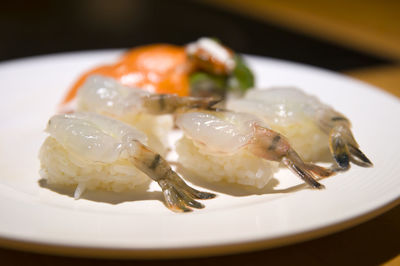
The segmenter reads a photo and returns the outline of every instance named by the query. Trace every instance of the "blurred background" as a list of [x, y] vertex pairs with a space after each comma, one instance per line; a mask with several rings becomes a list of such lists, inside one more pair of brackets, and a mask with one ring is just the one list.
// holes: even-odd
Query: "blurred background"
[[[366, 10], [377, 14], [365, 14], [357, 21], [349, 16], [358, 8], [367, 9], [364, 1], [348, 1], [333, 1], [337, 4], [322, 1], [261, 1], [251, 0], [247, 1], [223, 0], [210, 1], [164, 0], [85, 0], [80, 1], [18, 0], [2, 2], [0, 12], [0, 60], [4, 60], [35, 55], [71, 51], [116, 48], [126, 48], [146, 44], [160, 42], [178, 44], [184, 44], [203, 36], [217, 37], [235, 50], [244, 53], [254, 54], [300, 62], [340, 71], [393, 64], [395, 56], [386, 50], [381, 53], [377, 44], [364, 45], [360, 37], [344, 31], [340, 36], [340, 27], [348, 31], [346, 23], [371, 29], [371, 22], [376, 21], [376, 27], [383, 27], [376, 18], [392, 16], [396, 21], [400, 6], [397, 1], [378, 1], [393, 3], [384, 10], [380, 9]], [[320, 25], [323, 29], [319, 29], [315, 24], [320, 24], [323, 17], [328, 25]], [[398, 42], [400, 33], [397, 27], [397, 37]], [[396, 58], [400, 59], [399, 51]], [[383, 6], [375, 3], [377, 7]]]
[[399, 96], [400, 56], [400, 0], [351, 0], [322, 1], [314, 0], [287, 0], [283, 1], [261, 0], [198, 0], [81, 0], [63, 1], [41, 0], [0, 1], [0, 61], [29, 56], [71, 51], [117, 48], [127, 48], [150, 43], [161, 43], [184, 44], [203, 36], [217, 37], [238, 52], [265, 56], [299, 62], [345, 73], [384, 88]]

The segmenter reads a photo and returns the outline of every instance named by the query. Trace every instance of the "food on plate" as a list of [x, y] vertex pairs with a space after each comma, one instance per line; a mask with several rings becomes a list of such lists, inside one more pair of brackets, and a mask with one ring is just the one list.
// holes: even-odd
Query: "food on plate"
[[[254, 85], [253, 75], [239, 56], [216, 40], [203, 38], [184, 47], [165, 45], [153, 45], [136, 48], [128, 52], [114, 65], [100, 66], [83, 74], [70, 90], [61, 107], [69, 114], [55, 115], [50, 119], [46, 131], [49, 135], [40, 149], [41, 175], [51, 185], [65, 185], [76, 186], [75, 198], [79, 198], [85, 190], [108, 190], [117, 192], [147, 185], [153, 180], [161, 187], [167, 207], [174, 211], [185, 211], [205, 207], [195, 199], [213, 199], [214, 194], [196, 190], [185, 183], [163, 157], [170, 151], [167, 137], [175, 126], [184, 134], [176, 144], [177, 160], [183, 167], [210, 182], [225, 181], [258, 188], [265, 187], [282, 164], [312, 188], [321, 189], [325, 187], [316, 179], [327, 177], [349, 169], [351, 162], [364, 167], [372, 166], [371, 162], [361, 151], [351, 132], [351, 123], [345, 116], [311, 96], [295, 88], [273, 88], [265, 90], [246, 90]], [[330, 169], [309, 162], [320, 161], [324, 154], [331, 155], [335, 161]]]
[[[157, 115], [172, 114], [176, 115], [177, 126], [184, 130], [186, 137], [179, 142], [177, 149], [180, 156], [180, 162], [201, 176], [206, 175], [209, 180], [219, 180], [224, 179], [236, 183], [254, 186], [260, 188], [266, 185], [278, 168], [278, 162], [282, 161], [315, 188], [321, 186], [307, 170], [313, 171], [322, 176], [328, 176], [332, 172], [317, 166], [303, 163], [282, 136], [268, 129], [267, 125], [253, 115], [231, 112], [213, 107], [218, 102], [210, 98], [182, 97], [175, 95], [153, 94], [139, 89], [129, 88], [121, 85], [113, 79], [100, 76], [90, 76], [78, 93], [77, 102], [78, 110], [95, 112], [122, 120], [135, 126], [135, 118], [143, 114], [146, 118], [143, 126], [139, 125], [139, 129], [150, 135], [155, 135], [146, 123], [157, 122]], [[258, 151], [267, 145], [275, 136], [278, 140], [263, 153]], [[173, 127], [167, 127], [163, 132], [167, 134]], [[271, 149], [273, 145], [277, 146], [277, 150]]]
[[67, 104], [74, 100], [79, 89], [85, 82], [88, 77], [95, 74], [114, 78], [123, 85], [128, 87], [139, 88], [152, 93], [169, 94], [176, 94], [182, 96], [214, 96], [216, 95], [223, 96], [227, 90], [238, 91], [244, 91], [250, 88], [254, 85], [254, 79], [253, 75], [241, 57], [228, 48], [224, 46], [217, 41], [209, 38], [202, 38], [195, 42], [190, 44], [185, 47], [163, 44], [155, 44], [134, 48], [123, 55], [117, 63], [109, 65], [102, 65], [88, 71], [81, 76], [77, 80], [70, 89], [62, 102], [63, 105]]
[[253, 115], [222, 110], [193, 110], [178, 114], [176, 122], [179, 127], [184, 132], [184, 136], [177, 144], [178, 161], [185, 167], [211, 182], [220, 180], [262, 188], [267, 184], [278, 169], [278, 162], [282, 162], [288, 168], [313, 188], [323, 189], [323, 185], [316, 181], [313, 174], [323, 177], [330, 176], [333, 172], [317, 165], [303, 162], [284, 136], [272, 130], [262, 121]]
[[189, 94], [189, 85], [188, 75], [191, 67], [188, 61], [184, 47], [164, 44], [156, 44], [134, 48], [123, 55], [115, 64], [109, 65], [102, 65], [88, 71], [79, 77], [73, 85], [66, 96], [63, 101], [64, 104], [74, 99], [78, 90], [84, 83], [87, 77], [96, 74], [114, 78], [122, 84], [129, 87], [140, 88], [153, 93], [168, 93], [182, 95], [184, 96]]
[[147, 138], [144, 133], [122, 122], [108, 117], [92, 113], [78, 112], [74, 113], [54, 116], [49, 120], [46, 131], [49, 135], [41, 147], [39, 155], [41, 166], [40, 174], [49, 184], [68, 185], [76, 186], [75, 197], [79, 198], [86, 189], [92, 190], [101, 189], [119, 192], [123, 190], [129, 190], [149, 182], [150, 178], [158, 183], [163, 192], [166, 204], [172, 211], [189, 211], [193, 208], [203, 208], [204, 206], [195, 200], [213, 198], [215, 194], [198, 191], [189, 186], [173, 171], [163, 157], [146, 146]]
[[369, 167], [373, 165], [360, 149], [351, 131], [351, 123], [347, 117], [325, 104], [315, 97], [307, 94], [297, 88], [287, 87], [276, 87], [263, 90], [251, 90], [242, 99], [231, 99], [227, 101], [227, 108], [232, 110], [254, 114], [270, 126], [274, 130], [287, 137], [293, 148], [307, 161], [319, 161], [324, 154], [330, 153], [334, 160], [333, 170], [337, 171], [343, 171], [349, 169], [351, 162], [364, 167]]
[[88, 76], [86, 81], [79, 90], [76, 100], [78, 111], [93, 112], [112, 117], [127, 123], [133, 126], [146, 134], [148, 139], [148, 145], [154, 150], [165, 155], [167, 150], [167, 136], [173, 126], [173, 120], [171, 114], [185, 108], [206, 108], [216, 102], [213, 98], [208, 98], [182, 97], [172, 94], [152, 94], [146, 91], [140, 89], [123, 86], [114, 79], [98, 75]]
[[189, 60], [193, 66], [193, 70], [189, 77], [190, 79], [190, 94], [193, 96], [215, 96], [224, 97], [228, 91], [237, 95], [241, 95], [246, 91], [254, 86], [254, 76], [252, 72], [247, 66], [245, 62], [241, 56], [235, 53], [230, 49], [213, 39], [207, 38], [200, 38], [198, 41], [191, 43], [186, 46], [186, 50]]

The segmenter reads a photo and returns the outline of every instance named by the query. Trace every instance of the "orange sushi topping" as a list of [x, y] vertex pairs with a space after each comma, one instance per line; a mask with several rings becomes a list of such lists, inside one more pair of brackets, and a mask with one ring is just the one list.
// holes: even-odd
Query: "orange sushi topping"
[[162, 44], [156, 44], [135, 48], [129, 51], [114, 65], [104, 65], [93, 69], [85, 73], [76, 81], [67, 94], [62, 103], [64, 104], [70, 101], [75, 97], [78, 90], [83, 84], [88, 76], [95, 74], [103, 75], [114, 78], [124, 85], [130, 87], [139, 87], [153, 93], [172, 94], [176, 94], [180, 96], [189, 96], [189, 83], [188, 76], [192, 68], [185, 51], [184, 47]]

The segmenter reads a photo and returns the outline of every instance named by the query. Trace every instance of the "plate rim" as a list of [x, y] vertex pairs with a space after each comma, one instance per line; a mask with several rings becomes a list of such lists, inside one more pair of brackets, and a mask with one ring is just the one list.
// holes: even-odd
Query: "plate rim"
[[[221, 255], [231, 255], [239, 253], [252, 252], [293, 245], [325, 237], [343, 230], [346, 230], [373, 219], [380, 215], [393, 209], [400, 204], [400, 197], [391, 202], [363, 215], [347, 220], [327, 226], [293, 235], [282, 236], [276, 238], [252, 241], [252, 240], [232, 244], [210, 245], [197, 247], [181, 248], [146, 249], [124, 248], [106, 248], [66, 245], [53, 243], [43, 243], [36, 241], [29, 241], [15, 238], [13, 239], [0, 236], [0, 247], [22, 251], [32, 252], [47, 255], [59, 255], [71, 257], [93, 258], [114, 259], [167, 259], [190, 258], [196, 258]], [[290, 239], [290, 243], [285, 242]]]
[[[181, 248], [163, 249], [126, 249], [94, 248], [78, 246], [73, 246], [41, 243], [34, 241], [25, 241], [22, 239], [15, 239], [4, 237], [0, 235], [0, 246], [22, 250], [51, 254], [85, 257], [120, 258], [155, 258], [175, 258], [207, 256], [212, 255], [230, 254], [238, 252], [245, 252], [268, 248], [284, 246], [286, 241], [290, 238], [290, 244], [298, 243], [304, 241], [309, 240], [328, 235], [359, 224], [369, 220], [391, 209], [400, 204], [400, 198], [398, 197], [389, 202], [384, 203], [370, 211], [358, 216], [336, 223], [312, 230], [293, 235], [254, 241], [250, 240], [239, 243], [215, 245], [214, 246]], [[293, 65], [334, 75], [338, 77], [347, 79], [352, 82], [356, 82], [367, 88], [374, 90], [375, 93], [379, 93], [400, 103], [399, 99], [391, 94], [383, 90], [364, 82], [340, 74], [336, 72], [304, 64], [278, 59], [253, 55], [245, 55], [246, 57], [264, 60], [266, 59], [272, 62], [278, 62]], [[79, 54], [92, 54], [115, 53], [116, 56], [126, 49], [106, 49], [104, 50], [91, 50], [49, 54], [9, 60], [0, 62], [0, 67], [9, 64], [18, 63], [22, 63], [27, 60], [33, 61], [44, 58], [49, 59]]]

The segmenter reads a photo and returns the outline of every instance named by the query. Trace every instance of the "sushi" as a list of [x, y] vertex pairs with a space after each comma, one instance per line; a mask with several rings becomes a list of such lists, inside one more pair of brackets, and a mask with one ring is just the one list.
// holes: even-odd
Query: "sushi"
[[251, 90], [243, 98], [237, 99], [231, 99], [227, 101], [226, 107], [231, 110], [253, 114], [266, 123], [274, 130], [285, 136], [296, 151], [307, 161], [319, 162], [323, 158], [333, 158], [333, 171], [344, 171], [349, 169], [351, 162], [363, 167], [368, 167], [373, 166], [371, 162], [359, 148], [351, 130], [351, 122], [347, 117], [322, 102], [314, 96], [307, 94], [299, 89], [292, 87], [275, 87], [270, 89], [260, 90]]
[[204, 206], [194, 199], [202, 199], [213, 198], [215, 194], [198, 191], [187, 185], [170, 167], [160, 154], [152, 151], [146, 144], [147, 138], [144, 133], [120, 121], [104, 116], [92, 113], [77, 112], [71, 114], [55, 115], [49, 120], [46, 131], [49, 135], [41, 147], [39, 154], [41, 166], [40, 175], [51, 185], [76, 186], [75, 198], [79, 198], [85, 190], [106, 190], [118, 192], [126, 190], [133, 190], [138, 186], [147, 184], [152, 180], [156, 181], [162, 189], [167, 207], [174, 211], [189, 211], [193, 208], [203, 208]]
[[177, 144], [178, 161], [185, 167], [194, 172], [199, 176], [211, 182], [224, 181], [261, 188], [266, 185], [277, 171], [280, 163], [282, 163], [311, 187], [319, 189], [325, 187], [316, 180], [314, 174], [320, 177], [326, 177], [332, 175], [332, 171], [316, 165], [303, 162], [296, 152], [290, 145], [284, 136], [270, 129], [264, 122], [253, 115], [223, 110], [191, 110], [177, 116], [177, 125], [184, 132], [184, 136]]

